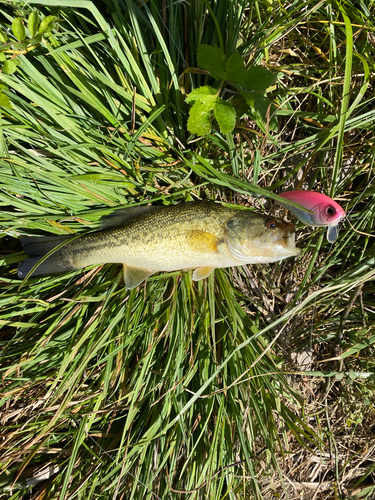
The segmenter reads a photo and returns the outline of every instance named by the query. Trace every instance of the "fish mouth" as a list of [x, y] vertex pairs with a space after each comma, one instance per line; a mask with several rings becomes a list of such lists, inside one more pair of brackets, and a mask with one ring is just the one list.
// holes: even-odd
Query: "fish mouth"
[[293, 240], [292, 242], [292, 237], [282, 239], [284, 240], [282, 244], [281, 245], [283, 248], [283, 254], [286, 256], [296, 256], [300, 254], [301, 253], [301, 249], [297, 247], [295, 247]]
[[286, 257], [299, 255], [302, 249], [295, 247], [295, 233], [294, 228], [295, 230], [294, 224], [291, 224], [286, 227], [278, 241], [278, 245], [281, 247], [280, 252]]

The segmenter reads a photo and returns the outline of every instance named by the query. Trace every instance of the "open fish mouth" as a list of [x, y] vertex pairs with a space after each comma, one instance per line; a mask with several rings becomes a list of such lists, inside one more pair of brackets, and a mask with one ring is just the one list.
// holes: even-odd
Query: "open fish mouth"
[[301, 249], [294, 246], [294, 244], [291, 245], [287, 243], [287, 244], [284, 245], [282, 251], [281, 249], [280, 254], [282, 254], [286, 257], [292, 256], [296, 256], [300, 254], [301, 250]]
[[283, 236], [278, 243], [280, 247], [280, 254], [286, 255], [284, 257], [292, 256], [296, 256], [300, 254], [301, 250], [300, 248], [295, 247], [295, 236], [294, 225], [290, 225], [285, 231]]

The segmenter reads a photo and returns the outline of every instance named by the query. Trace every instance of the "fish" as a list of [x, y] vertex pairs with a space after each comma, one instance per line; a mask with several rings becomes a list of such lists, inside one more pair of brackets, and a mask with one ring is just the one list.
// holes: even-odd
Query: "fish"
[[331, 244], [337, 240], [339, 232], [338, 224], [346, 216], [344, 209], [336, 202], [325, 194], [306, 190], [298, 190], [279, 194], [286, 199], [298, 203], [314, 213], [310, 213], [295, 207], [289, 206], [278, 201], [279, 204], [287, 208], [304, 224], [315, 227], [327, 227], [327, 239]]
[[[24, 252], [29, 256], [18, 266], [18, 277], [23, 279], [29, 275], [33, 277], [49, 275], [107, 263], [123, 263], [125, 287], [132, 290], [155, 273], [163, 271], [169, 272], [194, 270], [192, 278], [195, 282], [205, 278], [215, 269], [259, 263], [270, 263], [298, 255], [301, 249], [295, 247], [294, 225], [250, 211], [221, 205], [214, 202], [187, 202], [168, 206], [132, 207], [118, 210], [102, 219], [102, 230], [73, 237], [69, 236], [28, 236], [21, 238]], [[47, 254], [46, 260], [41, 260]]]

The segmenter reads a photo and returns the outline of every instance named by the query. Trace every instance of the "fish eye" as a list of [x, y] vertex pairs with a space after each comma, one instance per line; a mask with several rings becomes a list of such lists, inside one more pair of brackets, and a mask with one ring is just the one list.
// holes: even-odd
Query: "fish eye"
[[275, 220], [273, 219], [268, 219], [266, 222], [267, 227], [270, 229], [275, 229], [277, 228], [277, 224]]
[[327, 216], [328, 215], [334, 215], [336, 212], [335, 208], [332, 206], [328, 206], [326, 209]]

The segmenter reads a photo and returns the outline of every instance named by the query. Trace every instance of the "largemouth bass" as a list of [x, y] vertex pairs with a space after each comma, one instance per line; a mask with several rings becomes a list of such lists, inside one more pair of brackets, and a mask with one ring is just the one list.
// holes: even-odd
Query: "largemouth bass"
[[[124, 277], [126, 289], [131, 289], [136, 287], [151, 275], [160, 271], [193, 270], [193, 280], [197, 281], [206, 278], [214, 269], [258, 263], [270, 263], [289, 257], [298, 255], [301, 251], [295, 245], [294, 225], [249, 211], [226, 207], [212, 202], [191, 202], [167, 207], [144, 207], [121, 209], [104, 218], [104, 230], [81, 236], [67, 243], [41, 262], [31, 276], [49, 275], [83, 268], [87, 266], [109, 263], [122, 263], [124, 267]], [[25, 252], [29, 257], [20, 264], [17, 275], [23, 279], [45, 254], [72, 236], [54, 236], [52, 237], [26, 237], [21, 240]]]

